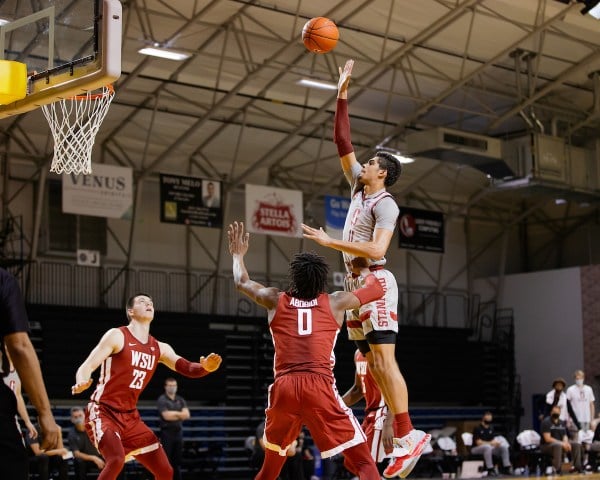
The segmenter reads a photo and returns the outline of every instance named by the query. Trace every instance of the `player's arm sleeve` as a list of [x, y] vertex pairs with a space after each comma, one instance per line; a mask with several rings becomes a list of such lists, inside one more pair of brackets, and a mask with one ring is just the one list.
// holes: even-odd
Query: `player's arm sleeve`
[[338, 98], [337, 101], [334, 121], [333, 140], [336, 145], [339, 156], [343, 157], [354, 151], [351, 141], [350, 124], [348, 110], [348, 103], [347, 99], [342, 99]]
[[384, 295], [384, 290], [377, 278], [372, 274], [368, 274], [365, 278], [363, 287], [352, 292], [359, 300], [362, 305], [369, 303], [380, 298]]
[[196, 362], [191, 362], [181, 357], [175, 362], [175, 370], [179, 373], [187, 377], [192, 378], [199, 378], [207, 375], [209, 372], [202, 367], [200, 363]]

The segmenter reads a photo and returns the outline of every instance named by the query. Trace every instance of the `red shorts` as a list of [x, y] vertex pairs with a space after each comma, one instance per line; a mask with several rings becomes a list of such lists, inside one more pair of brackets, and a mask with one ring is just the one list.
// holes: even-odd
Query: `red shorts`
[[378, 463], [388, 456], [385, 452], [383, 442], [382, 432], [383, 428], [383, 424], [386, 418], [387, 412], [387, 407], [383, 406], [374, 411], [369, 412], [365, 417], [362, 424], [362, 427], [365, 433], [372, 457], [375, 462]]
[[160, 446], [159, 440], [152, 430], [142, 421], [138, 410], [123, 412], [117, 411], [105, 405], [98, 404], [94, 402], [90, 402], [87, 407], [86, 414], [86, 431], [92, 443], [98, 448], [103, 435], [107, 430], [111, 430], [118, 435], [121, 441], [126, 457], [130, 457], [155, 450]]
[[303, 424], [307, 426], [316, 445], [320, 451], [322, 458], [330, 457], [346, 449], [365, 442], [366, 438], [351, 409], [346, 406], [339, 395], [333, 378], [317, 374], [290, 374], [277, 378], [269, 388], [264, 439], [266, 448], [277, 452], [283, 456], [290, 445], [298, 436]]

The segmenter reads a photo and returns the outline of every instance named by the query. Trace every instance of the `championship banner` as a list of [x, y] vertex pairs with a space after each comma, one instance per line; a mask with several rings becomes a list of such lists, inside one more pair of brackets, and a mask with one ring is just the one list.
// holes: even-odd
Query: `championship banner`
[[348, 197], [325, 195], [325, 206], [326, 232], [331, 238], [342, 239], [344, 225], [346, 217], [350, 204], [350, 200]]
[[216, 228], [222, 228], [222, 182], [195, 177], [164, 174], [160, 174], [160, 222]]
[[110, 218], [131, 219], [133, 195], [132, 168], [103, 164], [92, 164], [93, 173], [89, 175], [66, 174], [61, 176], [62, 180], [62, 212], [67, 213]]
[[249, 232], [292, 237], [302, 237], [301, 223], [303, 222], [303, 197], [301, 191], [284, 189], [274, 187], [251, 185], [247, 184], [245, 188], [246, 200], [246, 225]]
[[399, 228], [399, 244], [400, 248], [442, 253], [444, 252], [444, 222], [443, 213], [406, 207], [400, 207]]

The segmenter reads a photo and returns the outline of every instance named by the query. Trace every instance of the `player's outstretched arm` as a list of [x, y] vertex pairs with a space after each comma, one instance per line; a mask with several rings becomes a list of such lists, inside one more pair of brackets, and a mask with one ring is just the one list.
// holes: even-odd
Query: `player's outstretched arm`
[[118, 328], [114, 328], [107, 331], [96, 346], [91, 352], [87, 358], [78, 369], [76, 373], [75, 385], [72, 386], [72, 395], [80, 393], [88, 388], [92, 383], [91, 374], [98, 368], [102, 362], [112, 354], [118, 352], [123, 348], [124, 340], [123, 334]]
[[[364, 283], [362, 287], [352, 292], [337, 291], [329, 295], [331, 308], [334, 312], [342, 310], [350, 310], [358, 308], [362, 305], [372, 302], [382, 297], [385, 293], [383, 288], [377, 278], [371, 272], [364, 276]], [[368, 268], [364, 270], [368, 273]]]
[[221, 364], [222, 360], [221, 356], [211, 352], [207, 357], [201, 356], [199, 362], [191, 362], [175, 353], [174, 349], [168, 344], [163, 342], [159, 342], [161, 355], [159, 361], [164, 364], [170, 369], [190, 378], [200, 378], [218, 369]]
[[248, 250], [249, 246], [249, 233], [245, 232], [243, 222], [234, 222], [228, 226], [228, 234], [229, 250], [233, 260], [233, 277], [236, 288], [258, 304], [270, 310], [276, 308], [279, 294], [279, 289], [272, 287], [266, 287], [258, 282], [251, 280], [244, 262], [244, 257]]
[[355, 376], [354, 383], [349, 390], [342, 395], [342, 399], [346, 406], [351, 406], [355, 404], [363, 398], [364, 396], [362, 388], [362, 381], [359, 375], [355, 371]]
[[348, 181], [352, 184], [352, 169], [355, 164], [358, 164], [351, 141], [350, 124], [348, 110], [348, 86], [351, 76], [354, 60], [348, 60], [343, 68], [339, 68], [338, 92], [334, 122], [333, 140], [337, 147], [338, 153], [343, 171]]
[[331, 237], [324, 231], [322, 227], [318, 229], [301, 223], [304, 238], [316, 241], [320, 245], [327, 247], [359, 257], [378, 259], [384, 257], [391, 242], [393, 235], [393, 231], [381, 228], [375, 228], [372, 241], [359, 242], [355, 242], [336, 239]]

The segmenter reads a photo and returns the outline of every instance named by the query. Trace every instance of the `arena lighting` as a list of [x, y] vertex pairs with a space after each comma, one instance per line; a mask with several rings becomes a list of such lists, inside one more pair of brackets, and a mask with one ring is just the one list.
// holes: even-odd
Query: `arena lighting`
[[338, 86], [332, 83], [315, 79], [303, 78], [298, 80], [296, 84], [307, 87], [328, 90], [337, 90]]
[[558, 205], [563, 205], [567, 203], [567, 200], [563, 198], [556, 198], [555, 200], [555, 204]]
[[[587, 13], [593, 17], [600, 20], [600, 2], [596, 2], [596, 5], [591, 7]], [[582, 9], [582, 13], [584, 13], [583, 11]]]
[[409, 164], [414, 162], [415, 160], [414, 158], [408, 157], [402, 154], [400, 151], [387, 147], [379, 146], [379, 144], [376, 148], [377, 151], [382, 151], [388, 153], [392, 155], [396, 158], [399, 163], [404, 164]]
[[137, 52], [142, 54], [171, 60], [182, 61], [190, 57], [190, 55], [186, 53], [179, 51], [174, 50], [167, 48], [156, 46], [151, 47], [144, 47]]
[[4, 18], [0, 18], [0, 26], [2, 26], [10, 23], [10, 20]]

